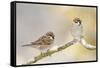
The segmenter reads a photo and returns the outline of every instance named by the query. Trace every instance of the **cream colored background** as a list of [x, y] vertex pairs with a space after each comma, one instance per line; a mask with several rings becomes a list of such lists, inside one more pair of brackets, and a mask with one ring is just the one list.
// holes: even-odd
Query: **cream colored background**
[[[70, 30], [73, 18], [78, 17], [81, 19], [82, 19], [82, 24], [84, 28], [84, 32], [83, 34], [88, 43], [95, 45], [96, 43], [96, 9], [94, 8], [88, 7], [84, 7], [66, 6], [49, 5], [45, 5], [29, 4], [25, 4], [17, 3], [17, 37], [17, 65], [19, 65], [27, 63], [29, 61], [34, 59], [34, 57], [40, 53], [40, 51], [34, 48], [28, 47], [20, 47], [23, 45], [32, 42], [30, 41], [34, 41], [44, 34], [49, 31], [53, 31], [55, 35], [56, 36], [55, 41], [53, 45], [56, 46], [62, 45], [72, 40], [73, 38], [70, 32]], [[79, 43], [78, 43], [73, 46], [71, 46], [63, 51], [59, 52], [55, 54], [50, 57], [44, 58], [44, 59], [37, 62], [36, 64], [43, 63], [51, 63], [66, 62], [70, 62], [85, 61], [89, 61], [96, 60], [96, 51], [94, 50], [89, 50], [85, 48]]]

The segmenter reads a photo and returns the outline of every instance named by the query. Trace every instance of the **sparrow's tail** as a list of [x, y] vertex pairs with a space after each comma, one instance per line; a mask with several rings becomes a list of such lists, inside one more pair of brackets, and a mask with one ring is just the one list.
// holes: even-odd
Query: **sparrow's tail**
[[26, 45], [22, 45], [22, 47], [28, 46], [32, 46], [32, 44], [24, 44]]

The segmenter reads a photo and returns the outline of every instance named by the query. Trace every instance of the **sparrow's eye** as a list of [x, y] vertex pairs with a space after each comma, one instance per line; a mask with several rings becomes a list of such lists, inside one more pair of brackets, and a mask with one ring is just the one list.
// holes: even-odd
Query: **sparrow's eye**
[[50, 38], [51, 36], [54, 40], [54, 35], [50, 35]]
[[79, 23], [77, 22], [75, 21], [75, 23]]

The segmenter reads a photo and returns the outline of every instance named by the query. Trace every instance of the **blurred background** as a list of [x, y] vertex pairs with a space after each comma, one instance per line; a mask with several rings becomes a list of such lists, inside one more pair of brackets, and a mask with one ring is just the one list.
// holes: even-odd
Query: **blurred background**
[[[73, 40], [73, 38], [70, 31], [72, 23], [73, 18], [78, 17], [82, 20], [82, 23], [84, 31], [83, 34], [87, 42], [91, 44], [96, 45], [96, 8], [90, 7], [82, 7], [68, 6], [50, 5], [31, 4], [25, 4], [17, 3], [17, 17], [16, 21], [17, 25], [17, 39], [16, 43], [17, 45], [17, 54], [16, 52], [17, 60], [17, 65], [21, 65], [27, 63], [29, 61], [34, 59], [34, 57], [41, 53], [40, 52], [40, 51], [34, 48], [28, 47], [22, 47], [22, 45], [27, 44], [38, 39], [41, 36], [47, 32], [50, 31], [54, 32], [55, 36], [56, 36], [55, 41], [53, 45], [55, 46], [59, 46], [64, 44], [72, 40]], [[37, 62], [36, 64], [45, 63], [51, 63], [68, 62], [86, 61], [89, 61], [96, 60], [96, 50], [89, 50], [83, 47], [80, 43], [77, 43], [60, 52], [54, 54], [50, 57], [47, 57]]]

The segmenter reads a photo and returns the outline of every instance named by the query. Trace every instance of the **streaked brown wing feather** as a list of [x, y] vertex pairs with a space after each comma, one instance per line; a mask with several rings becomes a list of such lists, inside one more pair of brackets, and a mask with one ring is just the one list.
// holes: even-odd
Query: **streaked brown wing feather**
[[46, 38], [46, 36], [43, 36], [41, 37], [37, 40], [34, 42], [31, 43], [34, 45], [44, 45]]
[[31, 43], [34, 45], [50, 45], [51, 44], [53, 40], [49, 38], [51, 37], [47, 35], [45, 35], [39, 38], [39, 39], [34, 42]]

